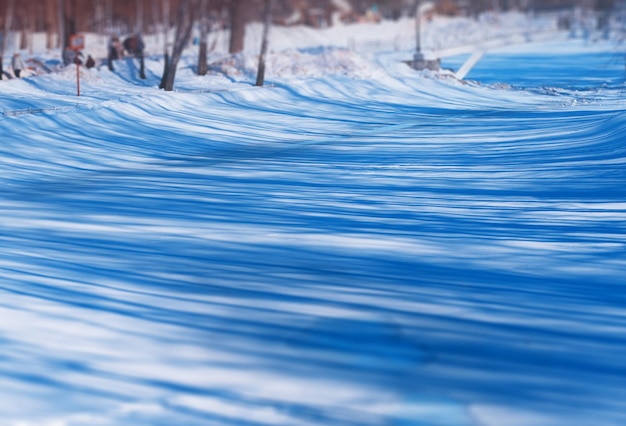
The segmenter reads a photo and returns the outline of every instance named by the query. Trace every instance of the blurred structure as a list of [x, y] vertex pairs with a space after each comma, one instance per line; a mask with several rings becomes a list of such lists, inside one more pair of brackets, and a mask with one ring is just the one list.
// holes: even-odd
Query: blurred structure
[[413, 68], [419, 70], [425, 69], [436, 70], [440, 69], [440, 59], [428, 59], [424, 57], [421, 45], [421, 22], [425, 13], [432, 11], [435, 7], [434, 2], [423, 2], [418, 0], [416, 4], [416, 13], [415, 21], [416, 31], [416, 49], [412, 60], [408, 64]]

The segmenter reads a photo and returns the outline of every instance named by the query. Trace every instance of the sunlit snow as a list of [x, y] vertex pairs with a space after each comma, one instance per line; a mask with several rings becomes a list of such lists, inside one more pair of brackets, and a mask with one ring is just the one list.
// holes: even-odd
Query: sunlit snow
[[[163, 65], [156, 44], [147, 60], [147, 80], [140, 80], [133, 59], [118, 61], [114, 74], [105, 65], [81, 72], [81, 97], [76, 96], [75, 67], [0, 82], [0, 204], [0, 425], [626, 425], [626, 189], [625, 55], [618, 38], [584, 37], [554, 32], [551, 40], [491, 49], [462, 82], [447, 70], [440, 73], [410, 70], [412, 22], [319, 29], [274, 29], [265, 88], [253, 88], [256, 49], [232, 58], [214, 52], [209, 76], [195, 76], [196, 47], [190, 47], [181, 64], [174, 93], [157, 89]], [[435, 20], [424, 34], [433, 53], [459, 42], [480, 43], [475, 26], [491, 28], [491, 34], [527, 26], [524, 16], [512, 15], [510, 23]], [[443, 59], [444, 69], [458, 70], [469, 53]], [[32, 54], [54, 68], [55, 52], [40, 51]], [[254, 25], [247, 46], [258, 46]], [[435, 43], [436, 30], [446, 27], [445, 37]], [[553, 30], [547, 22], [539, 22], [536, 31]], [[89, 38], [97, 54], [100, 40]]]

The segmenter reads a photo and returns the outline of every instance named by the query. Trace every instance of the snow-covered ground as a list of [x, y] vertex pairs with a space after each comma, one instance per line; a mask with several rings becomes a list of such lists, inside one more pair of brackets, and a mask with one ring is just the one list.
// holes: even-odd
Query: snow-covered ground
[[[194, 76], [195, 49], [184, 57], [173, 94], [157, 90], [162, 64], [157, 54], [147, 59], [148, 79], [139, 80], [133, 60], [119, 61], [113, 74], [104, 67], [81, 71], [81, 97], [75, 97], [75, 68], [0, 83], [0, 167], [0, 425], [622, 425], [626, 423], [626, 288], [626, 157], [625, 48], [613, 41], [572, 39], [556, 34], [552, 42], [514, 46], [489, 52], [462, 83], [446, 73], [415, 72], [401, 61], [412, 58], [411, 46], [399, 47], [395, 33], [387, 29], [360, 54], [336, 43], [339, 32], [347, 41], [358, 31], [374, 35], [377, 25], [314, 32], [307, 29], [275, 30], [266, 88], [254, 88], [254, 51], [229, 60], [215, 56], [209, 76]], [[466, 57], [445, 58], [445, 68], [457, 69]], [[53, 66], [51, 53], [39, 52], [37, 58]], [[455, 22], [455, 38], [462, 39], [464, 25]]]

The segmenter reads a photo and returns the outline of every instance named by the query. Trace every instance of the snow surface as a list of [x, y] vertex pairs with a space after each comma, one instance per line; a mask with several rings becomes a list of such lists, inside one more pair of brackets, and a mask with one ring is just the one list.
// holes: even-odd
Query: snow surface
[[[415, 72], [401, 61], [411, 59], [411, 48], [398, 48], [398, 32], [378, 32], [381, 43], [358, 53], [332, 41], [349, 39], [357, 30], [372, 35], [380, 26], [361, 26], [319, 31], [295, 27], [273, 43], [303, 43], [275, 49], [269, 57], [268, 88], [253, 88], [255, 52], [232, 58], [214, 55], [209, 76], [194, 76], [194, 48], [184, 58], [173, 94], [157, 90], [162, 64], [156, 54], [147, 60], [147, 80], [139, 80], [133, 60], [119, 61], [113, 74], [104, 67], [81, 71], [81, 97], [75, 97], [75, 68], [0, 83], [1, 180], [0, 241], [0, 425], [626, 425], [626, 289], [626, 162], [623, 46], [610, 41], [556, 37], [549, 43], [513, 46], [489, 52], [462, 83], [448, 73]], [[51, 51], [34, 54], [49, 67], [56, 66]], [[444, 67], [457, 69], [465, 56], [445, 58]], [[457, 40], [468, 25], [451, 20]]]

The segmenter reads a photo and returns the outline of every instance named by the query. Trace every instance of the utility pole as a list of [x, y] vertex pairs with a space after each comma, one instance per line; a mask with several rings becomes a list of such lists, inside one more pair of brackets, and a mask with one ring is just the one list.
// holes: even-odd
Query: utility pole
[[440, 69], [440, 59], [426, 59], [422, 51], [422, 45], [421, 34], [422, 30], [421, 25], [422, 16], [424, 11], [432, 9], [434, 6], [433, 2], [428, 2], [422, 3], [421, 0], [417, 0], [416, 3], [415, 21], [416, 35], [416, 49], [414, 55], [413, 60], [408, 62], [411, 67], [418, 70], [428, 69], [436, 71]]

